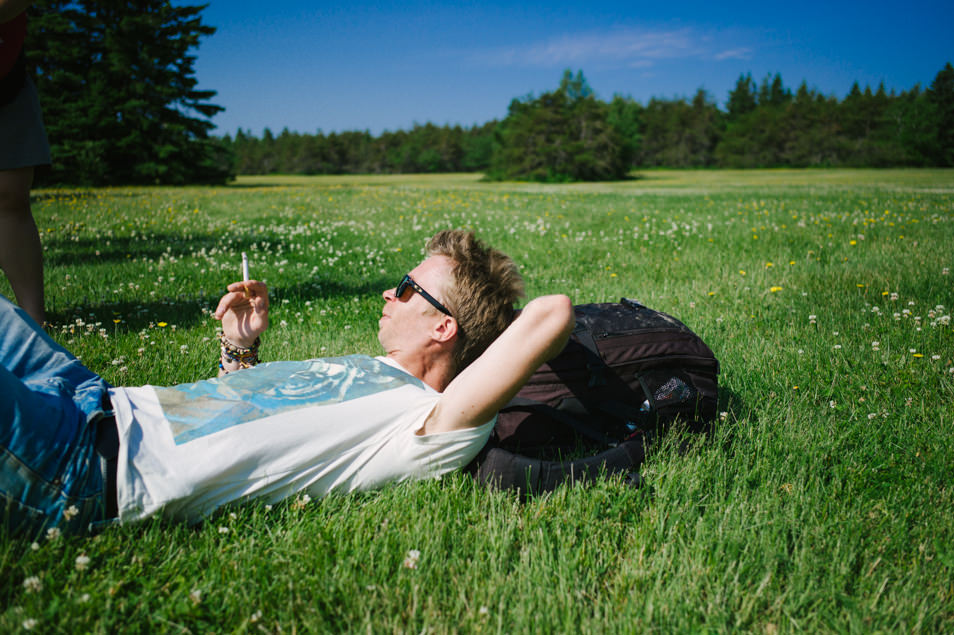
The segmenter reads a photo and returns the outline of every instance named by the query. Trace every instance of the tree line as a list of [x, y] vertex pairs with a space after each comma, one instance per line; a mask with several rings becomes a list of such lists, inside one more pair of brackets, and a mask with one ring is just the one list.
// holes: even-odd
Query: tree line
[[261, 137], [240, 129], [234, 135], [214, 136], [212, 118], [224, 108], [211, 102], [216, 91], [198, 89], [193, 66], [199, 41], [216, 30], [201, 21], [204, 6], [174, 5], [168, 0], [37, 0], [30, 6], [26, 61], [39, 92], [53, 157], [53, 166], [39, 174], [38, 181], [93, 184], [223, 182], [236, 174], [301, 174], [483, 172], [488, 178], [551, 181], [618, 179], [641, 167], [954, 166], [954, 67], [946, 63], [926, 90], [917, 86], [901, 92], [855, 84], [843, 99], [823, 95], [803, 82], [793, 93], [776, 73], [755, 82], [749, 73], [741, 75], [722, 109], [703, 88], [689, 98], [652, 98], [645, 104], [618, 94], [608, 101], [598, 99], [581, 72], [566, 71], [556, 90], [511, 100], [506, 118], [466, 127], [427, 123], [374, 135], [367, 131], [303, 134], [285, 129], [276, 135], [266, 128]]
[[741, 74], [722, 109], [703, 88], [689, 98], [652, 98], [645, 104], [618, 94], [608, 101], [598, 100], [582, 73], [566, 71], [557, 89], [539, 96], [513, 99], [505, 119], [467, 128], [456, 126], [415, 125], [410, 131], [385, 132], [375, 137], [368, 132], [299, 134], [284, 130], [276, 137], [267, 128], [260, 139], [242, 129], [222, 141], [235, 156], [238, 174], [269, 173], [327, 174], [474, 171], [485, 172], [490, 178], [550, 181], [619, 179], [634, 169], [654, 167], [690, 168], [954, 166], [954, 68], [948, 62], [925, 91], [919, 85], [903, 92], [854, 84], [843, 99], [821, 93], [802, 82], [794, 93], [777, 73], [755, 82], [750, 74]]
[[221, 141], [235, 158], [235, 169], [238, 174], [353, 174], [470, 172], [486, 170], [492, 150], [493, 131], [498, 122], [492, 121], [485, 124], [464, 128], [457, 126], [416, 125], [409, 131], [385, 132], [376, 136], [367, 131], [349, 131], [338, 133], [301, 134], [284, 129], [276, 136], [266, 127], [261, 138], [239, 129], [234, 137], [226, 134]]

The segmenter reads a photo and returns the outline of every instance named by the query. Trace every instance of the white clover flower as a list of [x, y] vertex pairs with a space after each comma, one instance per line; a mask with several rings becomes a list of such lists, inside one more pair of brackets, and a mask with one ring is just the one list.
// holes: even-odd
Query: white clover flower
[[837, 402], [835, 400], [831, 400], [829, 403], [829, 407], [833, 409], [837, 406]]
[[202, 591], [199, 589], [193, 589], [189, 595], [190, 600], [195, 604], [199, 604], [201, 601]]
[[38, 592], [42, 590], [43, 586], [42, 582], [39, 577], [35, 576], [32, 576], [25, 578], [22, 584], [27, 593], [34, 592]]
[[218, 533], [222, 534], [226, 534], [229, 532], [229, 528], [226, 526], [219, 526], [218, 529]]
[[411, 569], [416, 569], [418, 561], [421, 555], [419, 550], [413, 549], [408, 551], [406, 556], [403, 562], [403, 567]]
[[69, 507], [64, 510], [63, 515], [64, 519], [68, 521], [71, 520], [79, 514], [78, 508], [74, 505], [70, 505]]
[[867, 416], [868, 419], [871, 420], [877, 417], [877, 413], [869, 413]]
[[91, 559], [83, 553], [76, 558], [75, 563], [75, 567], [77, 571], [85, 571], [88, 567]]
[[32, 630], [37, 626], [38, 622], [35, 618], [29, 618], [24, 620], [21, 625], [24, 630]]
[[57, 527], [52, 527], [47, 530], [46, 535], [46, 539], [50, 541], [58, 539], [61, 535], [61, 530]]

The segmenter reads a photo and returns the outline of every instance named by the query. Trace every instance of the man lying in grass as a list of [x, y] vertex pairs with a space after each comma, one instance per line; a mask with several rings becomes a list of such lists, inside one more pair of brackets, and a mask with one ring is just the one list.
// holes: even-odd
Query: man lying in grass
[[523, 292], [522, 280], [512, 259], [460, 231], [443, 231], [428, 241], [428, 256], [394, 288], [385, 291], [378, 335], [385, 357], [354, 356], [256, 365], [259, 336], [268, 326], [268, 298], [265, 284], [250, 280], [231, 284], [214, 313], [222, 323], [220, 377], [171, 387], [112, 388], [54, 341], [19, 309], [0, 297], [0, 487], [4, 521], [10, 530], [34, 532], [53, 526], [75, 531], [115, 521], [130, 522], [158, 514], [187, 522], [198, 521], [226, 503], [259, 497], [272, 502], [299, 492], [314, 496], [374, 488], [390, 482], [441, 475], [466, 465], [485, 445], [497, 413], [539, 365], [562, 349], [574, 324], [571, 301], [561, 294], [533, 299], [514, 320], [514, 302]]

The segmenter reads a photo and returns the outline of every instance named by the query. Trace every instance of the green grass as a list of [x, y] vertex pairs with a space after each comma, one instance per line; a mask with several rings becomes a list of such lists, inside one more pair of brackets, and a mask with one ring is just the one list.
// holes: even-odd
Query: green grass
[[[31, 625], [40, 632], [171, 631], [553, 632], [732, 631], [944, 632], [954, 630], [954, 324], [954, 170], [775, 170], [767, 171], [648, 171], [624, 183], [554, 186], [482, 183], [472, 175], [377, 177], [244, 177], [233, 187], [38, 190], [34, 210], [44, 241], [50, 332], [113, 384], [174, 383], [210, 376], [215, 364], [213, 308], [226, 284], [240, 276], [240, 252], [249, 252], [253, 275], [270, 283], [274, 320], [262, 350], [265, 360], [377, 351], [375, 332], [381, 294], [420, 259], [425, 238], [442, 227], [467, 227], [516, 258], [527, 278], [530, 295], [564, 291], [578, 303], [631, 297], [677, 316], [703, 336], [721, 360], [722, 417], [711, 440], [668, 438], [655, 448], [642, 470], [647, 487], [632, 491], [616, 481], [566, 488], [521, 504], [511, 495], [480, 490], [465, 475], [319, 501], [239, 506], [193, 528], [152, 521], [84, 537], [23, 540], [0, 536], [0, 632]], [[410, 550], [421, 552], [414, 569], [403, 565]]]

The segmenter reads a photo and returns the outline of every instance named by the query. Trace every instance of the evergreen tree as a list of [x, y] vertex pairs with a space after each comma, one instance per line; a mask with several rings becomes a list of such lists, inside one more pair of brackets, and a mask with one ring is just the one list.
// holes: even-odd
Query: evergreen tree
[[488, 178], [548, 181], [593, 180], [606, 180], [623, 178], [628, 170], [617, 130], [609, 122], [609, 109], [605, 103], [596, 99], [580, 71], [574, 76], [567, 69], [557, 90], [542, 95], [538, 98], [515, 99], [511, 102], [507, 117], [498, 128]]
[[667, 100], [651, 99], [643, 114], [644, 134], [639, 164], [647, 166], [688, 167], [702, 167], [714, 164], [714, 150], [721, 133], [721, 115], [703, 88], [699, 89], [690, 104], [684, 99]]
[[52, 180], [96, 183], [178, 183], [225, 180], [231, 173], [231, 158], [223, 145], [208, 135], [213, 126], [209, 119], [223, 108], [207, 102], [216, 92], [196, 89], [191, 51], [198, 46], [200, 38], [214, 33], [214, 28], [201, 24], [201, 6], [173, 6], [169, 0], [81, 0], [77, 2], [38, 0], [31, 8], [28, 56], [39, 91], [53, 156]]
[[938, 148], [934, 157], [936, 164], [946, 166], [954, 166], [954, 68], [949, 61], [937, 75], [927, 91], [927, 97], [936, 111]]
[[937, 108], [926, 92], [921, 91], [918, 85], [910, 90], [903, 92], [888, 108], [886, 116], [892, 123], [892, 131], [896, 140], [896, 144], [900, 149], [901, 163], [916, 166], [938, 165], [938, 158], [941, 153], [941, 146], [939, 141], [938, 118]]
[[643, 122], [642, 121], [643, 106], [631, 98], [626, 98], [616, 95], [609, 104], [607, 121], [615, 130], [620, 139], [621, 149], [621, 160], [628, 169], [634, 166], [641, 149]]
[[751, 74], [740, 75], [734, 88], [729, 94], [727, 105], [727, 120], [732, 123], [755, 109], [757, 105], [755, 89], [755, 84], [751, 77]]

